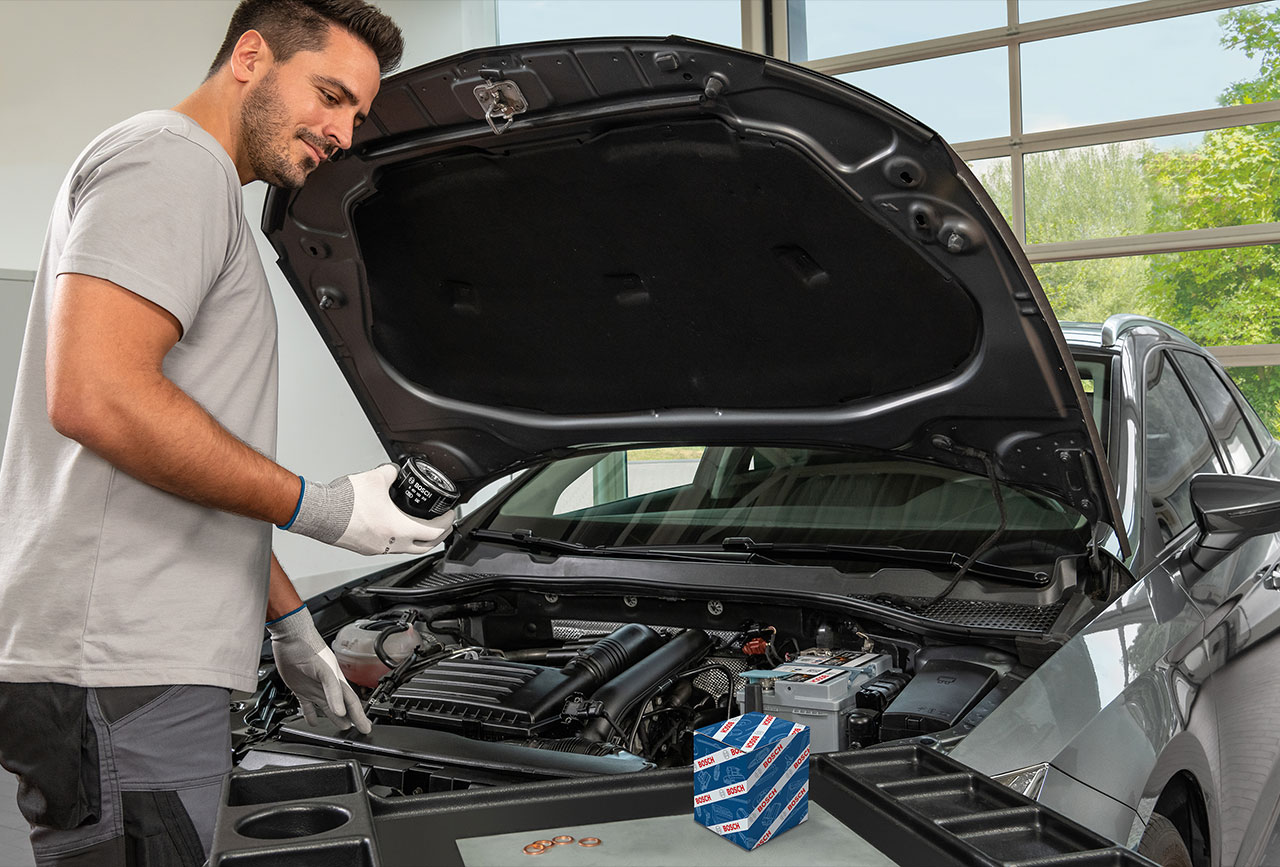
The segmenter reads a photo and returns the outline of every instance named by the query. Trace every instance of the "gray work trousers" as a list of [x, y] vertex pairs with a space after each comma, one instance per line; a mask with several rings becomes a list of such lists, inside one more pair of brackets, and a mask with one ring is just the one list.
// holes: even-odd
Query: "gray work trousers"
[[18, 807], [32, 827], [30, 840], [39, 867], [199, 867], [208, 856], [223, 778], [231, 764], [229, 692], [226, 688], [194, 685], [84, 688], [52, 683], [0, 683], [0, 765], [19, 776]]

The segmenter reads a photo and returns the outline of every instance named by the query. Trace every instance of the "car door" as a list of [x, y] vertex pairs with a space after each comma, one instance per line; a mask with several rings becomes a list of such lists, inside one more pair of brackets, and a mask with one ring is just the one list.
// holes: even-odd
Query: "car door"
[[[1274, 534], [1250, 539], [1215, 569], [1202, 577], [1186, 576], [1186, 590], [1206, 618], [1206, 636], [1190, 657], [1198, 662], [1186, 668], [1199, 685], [1197, 698], [1204, 720], [1212, 718], [1217, 745], [1217, 793], [1222, 863], [1273, 863], [1280, 850], [1280, 839], [1269, 845], [1280, 800], [1280, 738], [1277, 734], [1276, 713], [1280, 711], [1280, 595], [1276, 582], [1280, 560], [1280, 542]], [[1179, 350], [1168, 353], [1195, 403], [1226, 472], [1276, 475], [1274, 449], [1256, 437], [1239, 397], [1215, 362], [1196, 352]]]

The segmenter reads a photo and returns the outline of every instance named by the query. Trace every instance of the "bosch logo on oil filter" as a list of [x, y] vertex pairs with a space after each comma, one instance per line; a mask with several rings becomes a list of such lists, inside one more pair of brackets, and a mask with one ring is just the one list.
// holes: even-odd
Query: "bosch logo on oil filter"
[[460, 495], [453, 482], [421, 456], [411, 455], [402, 462], [398, 476], [390, 490], [391, 501], [402, 511], [415, 517], [426, 520], [440, 516], [456, 505]]

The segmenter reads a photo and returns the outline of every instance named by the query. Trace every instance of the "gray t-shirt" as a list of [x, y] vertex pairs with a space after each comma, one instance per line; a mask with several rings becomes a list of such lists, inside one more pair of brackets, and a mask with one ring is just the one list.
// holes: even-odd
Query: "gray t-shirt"
[[267, 523], [204, 508], [136, 480], [53, 428], [47, 415], [45, 385], [46, 330], [57, 274], [81, 273], [111, 281], [165, 308], [181, 322], [183, 336], [164, 359], [163, 372], [238, 438], [269, 457], [275, 455], [277, 403], [277, 322], [266, 277], [247, 221], [235, 166], [219, 143], [189, 118], [175, 111], [149, 111], [104, 131], [77, 159], [62, 185], [49, 223], [25, 337], [0, 477], [0, 681], [52, 681], [93, 687], [181, 683], [215, 685], [245, 690], [254, 689], [268, 584], [271, 526]]

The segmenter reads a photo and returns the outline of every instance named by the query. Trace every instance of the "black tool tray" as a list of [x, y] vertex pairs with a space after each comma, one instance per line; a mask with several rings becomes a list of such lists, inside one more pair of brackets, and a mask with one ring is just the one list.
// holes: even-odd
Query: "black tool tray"
[[[346, 761], [232, 772], [225, 783], [210, 862], [211, 867], [388, 867], [392, 865], [466, 865], [456, 840], [565, 826], [673, 816], [692, 813], [693, 777], [687, 768], [615, 776], [541, 782], [390, 799], [366, 793], [358, 763]], [[814, 756], [810, 763], [810, 798], [849, 830], [899, 864], [1041, 867], [1045, 865], [1148, 865], [1152, 862], [936, 751], [912, 744]], [[725, 858], [748, 855], [727, 842], [709, 838], [711, 844], [725, 847]], [[575, 863], [587, 865], [591, 849], [575, 853]]]

